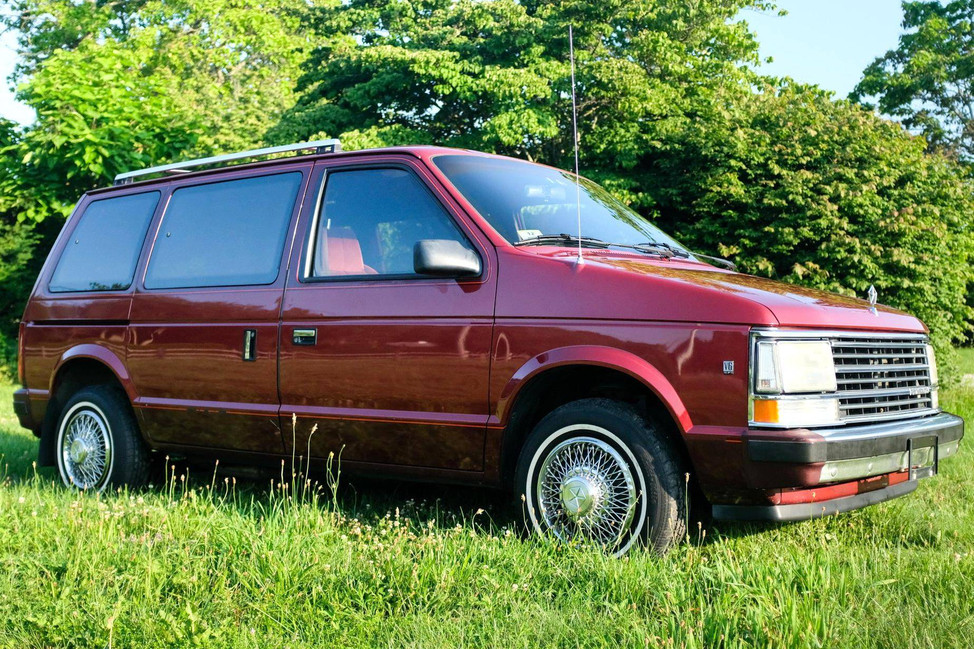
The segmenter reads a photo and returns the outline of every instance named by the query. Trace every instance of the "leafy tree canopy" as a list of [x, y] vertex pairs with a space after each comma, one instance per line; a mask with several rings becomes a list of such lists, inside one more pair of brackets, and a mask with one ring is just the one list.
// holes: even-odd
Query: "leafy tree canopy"
[[878, 58], [865, 69], [863, 78], [850, 96], [853, 100], [875, 99], [881, 112], [901, 119], [908, 128], [924, 135], [933, 146], [968, 162], [974, 161], [974, 0], [954, 0], [946, 3], [935, 0], [903, 2], [905, 33], [900, 37], [898, 47]]
[[151, 0], [77, 3], [71, 0], [23, 0], [13, 3], [3, 21], [19, 32], [21, 62], [14, 76], [19, 80], [18, 97], [37, 111], [37, 122], [9, 138], [1, 153], [6, 173], [0, 180], [0, 212], [16, 211], [20, 218], [40, 220], [51, 214], [65, 215], [83, 191], [106, 183], [119, 171], [198, 153], [245, 148], [261, 142], [263, 133], [294, 100], [293, 88], [308, 47], [301, 25], [307, 6], [302, 0], [266, 0], [261, 7], [235, 0]]
[[310, 5], [303, 0], [265, 0], [259, 5], [233, 0], [119, 0], [112, 2], [77, 2], [73, 0], [17, 0], [4, 4], [0, 25], [19, 34], [18, 97], [37, 111], [37, 122], [23, 129], [0, 120], [0, 362], [5, 355], [26, 297], [64, 218], [83, 192], [109, 183], [118, 172], [214, 151], [246, 148], [260, 143], [264, 132], [294, 100], [294, 86], [309, 47], [302, 21]]
[[734, 19], [743, 7], [765, 7], [766, 3], [755, 0], [608, 0], [596, 3], [579, 0], [496, 0], [481, 2], [474, 0], [355, 0], [316, 11], [314, 26], [325, 42], [313, 53], [299, 87], [302, 98], [271, 133], [271, 140], [292, 141], [319, 135], [341, 135], [348, 147], [426, 142], [506, 153], [558, 164], [572, 155], [568, 24], [574, 25], [578, 68], [579, 126], [587, 166], [633, 166], [661, 135], [691, 116], [695, 102], [717, 85], [742, 83], [750, 76], [745, 64], [756, 61], [757, 45], [744, 23]]
[[831, 100], [830, 94], [809, 86], [767, 87], [733, 106], [722, 119], [690, 123], [683, 133], [655, 153], [633, 181], [652, 197], [659, 224], [699, 249], [713, 251], [734, 259], [745, 272], [861, 297], [874, 283], [883, 303], [915, 313], [931, 328], [939, 349], [946, 354], [951, 341], [962, 338], [974, 314], [965, 301], [974, 280], [974, 231], [971, 226], [974, 209], [974, 193], [964, 169], [944, 156], [927, 152], [925, 142], [855, 103]]

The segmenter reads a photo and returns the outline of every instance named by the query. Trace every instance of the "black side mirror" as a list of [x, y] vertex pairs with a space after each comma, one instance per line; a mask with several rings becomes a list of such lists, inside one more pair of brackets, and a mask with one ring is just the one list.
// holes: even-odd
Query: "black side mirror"
[[481, 263], [478, 255], [457, 241], [453, 240], [445, 240], [431, 239], [418, 241], [414, 247], [414, 269], [417, 274], [445, 277], [462, 277], [475, 276], [481, 274]]

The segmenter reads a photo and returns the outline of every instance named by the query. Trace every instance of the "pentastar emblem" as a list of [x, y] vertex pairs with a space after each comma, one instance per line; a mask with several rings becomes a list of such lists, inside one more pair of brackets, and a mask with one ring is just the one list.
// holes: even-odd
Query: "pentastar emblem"
[[878, 293], [874, 286], [875, 285], [870, 285], [867, 293], [868, 301], [870, 306], [870, 310], [876, 315], [876, 306], [878, 298]]

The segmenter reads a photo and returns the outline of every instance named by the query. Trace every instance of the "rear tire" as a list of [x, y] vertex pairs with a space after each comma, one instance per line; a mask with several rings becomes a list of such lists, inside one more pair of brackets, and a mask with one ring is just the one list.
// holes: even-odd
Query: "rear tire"
[[656, 425], [628, 404], [600, 398], [590, 398], [572, 402], [555, 409], [539, 422], [528, 438], [520, 455], [516, 475], [516, 493], [521, 498], [526, 526], [536, 533], [552, 535], [563, 541], [575, 540], [597, 544], [620, 557], [637, 543], [644, 543], [655, 552], [662, 554], [685, 537], [687, 486], [680, 455]]
[[139, 487], [145, 484], [149, 471], [149, 453], [142, 439], [128, 400], [120, 390], [103, 385], [83, 388], [69, 398], [59, 416], [55, 444], [55, 453], [58, 470], [65, 485], [76, 489], [100, 491], [117, 486]]

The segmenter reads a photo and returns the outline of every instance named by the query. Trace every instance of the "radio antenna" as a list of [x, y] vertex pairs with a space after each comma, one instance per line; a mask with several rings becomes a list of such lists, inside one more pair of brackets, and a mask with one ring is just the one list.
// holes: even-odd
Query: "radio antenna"
[[571, 72], [572, 119], [573, 129], [574, 159], [574, 163], [576, 194], [576, 200], [578, 241], [578, 251], [576, 260], [576, 264], [580, 265], [584, 263], [582, 252], [582, 239], [580, 193], [579, 168], [579, 146], [577, 122], [577, 111], [574, 50], [573, 43], [573, 30], [571, 25], [569, 25], [569, 37]]

